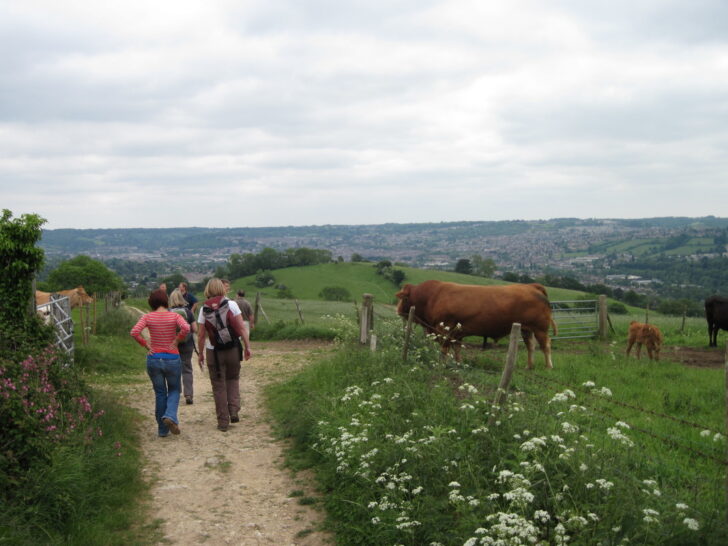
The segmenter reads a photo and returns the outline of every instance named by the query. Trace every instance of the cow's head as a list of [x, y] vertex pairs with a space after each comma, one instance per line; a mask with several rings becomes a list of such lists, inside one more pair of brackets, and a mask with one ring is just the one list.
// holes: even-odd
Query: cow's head
[[399, 300], [397, 307], [397, 313], [402, 316], [406, 317], [409, 312], [411, 305], [410, 301], [410, 297], [412, 286], [411, 284], [405, 284], [400, 291], [398, 291], [395, 295]]

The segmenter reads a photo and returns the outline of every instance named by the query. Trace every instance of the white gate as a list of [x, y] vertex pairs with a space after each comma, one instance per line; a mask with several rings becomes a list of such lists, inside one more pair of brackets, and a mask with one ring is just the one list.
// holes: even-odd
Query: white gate
[[68, 354], [71, 359], [73, 359], [74, 345], [74, 324], [71, 316], [70, 299], [66, 296], [61, 296], [57, 294], [51, 294], [49, 303], [37, 306], [37, 311], [48, 323], [53, 324], [55, 330], [56, 340], [55, 345]]

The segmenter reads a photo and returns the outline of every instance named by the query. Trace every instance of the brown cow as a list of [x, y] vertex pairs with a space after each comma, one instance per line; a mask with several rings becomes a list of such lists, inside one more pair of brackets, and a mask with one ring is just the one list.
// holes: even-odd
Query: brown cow
[[556, 330], [545, 288], [539, 284], [518, 284], [503, 286], [477, 286], [430, 280], [416, 285], [406, 284], [396, 295], [399, 300], [397, 311], [403, 318], [408, 315], [410, 307], [414, 306], [416, 319], [428, 332], [437, 334], [441, 344], [443, 354], [447, 354], [449, 347], [453, 345], [456, 361], [460, 360], [460, 341], [467, 336], [490, 337], [496, 339], [509, 335], [513, 323], [521, 323], [522, 335], [528, 351], [528, 368], [533, 369], [534, 335], [544, 354], [547, 368], [552, 368], [551, 347], [548, 331], [551, 325]]
[[[87, 304], [94, 302], [93, 298], [88, 295], [82, 285], [73, 289], [58, 291], [57, 293], [63, 296], [68, 296], [71, 308], [75, 308]], [[36, 290], [35, 296], [36, 306], [48, 303], [50, 300], [51, 293]]]
[[628, 337], [628, 343], [626, 351], [628, 357], [632, 347], [636, 342], [637, 346], [636, 356], [638, 360], [640, 357], [641, 349], [643, 344], [646, 346], [649, 359], [653, 359], [654, 354], [654, 361], [659, 361], [659, 356], [660, 350], [663, 340], [663, 336], [659, 329], [655, 326], [650, 324], [640, 323], [636, 321], [631, 321], [629, 326]]

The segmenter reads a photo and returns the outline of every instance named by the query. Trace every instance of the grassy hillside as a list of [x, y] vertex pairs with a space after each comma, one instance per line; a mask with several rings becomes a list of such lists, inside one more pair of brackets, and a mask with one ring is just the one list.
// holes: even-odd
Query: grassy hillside
[[[289, 288], [296, 299], [303, 300], [319, 300], [321, 290], [326, 287], [342, 287], [348, 290], [353, 300], [361, 301], [361, 295], [365, 293], [373, 294], [376, 302], [391, 304], [396, 302], [395, 294], [398, 290], [397, 286], [377, 273], [373, 263], [333, 263], [312, 266], [287, 268], [273, 271], [276, 282], [272, 287], [260, 288], [255, 286], [255, 276], [249, 276], [233, 281], [233, 289], [244, 288], [251, 298], [259, 291], [264, 298], [271, 298], [277, 295], [278, 290], [275, 286], [282, 284]], [[464, 284], [493, 285], [510, 284], [498, 280], [438, 270], [426, 270], [407, 267], [397, 267], [406, 274], [405, 283], [417, 284], [426, 280], [433, 279]], [[562, 289], [549, 289], [549, 297], [553, 300], [572, 300], [584, 295], [580, 292]]]

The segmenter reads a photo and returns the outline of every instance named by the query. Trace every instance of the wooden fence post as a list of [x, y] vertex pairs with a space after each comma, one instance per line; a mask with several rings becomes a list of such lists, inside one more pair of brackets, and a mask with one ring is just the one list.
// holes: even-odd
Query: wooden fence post
[[518, 345], [521, 329], [521, 323], [513, 323], [510, 336], [509, 347], [505, 365], [495, 398], [491, 410], [491, 414], [488, 423], [488, 427], [492, 426], [496, 418], [496, 412], [500, 410], [507, 397], [507, 390], [509, 386], [515, 366], [518, 350]]
[[260, 292], [256, 292], [256, 295], [254, 309], [254, 316], [253, 318], [254, 324], [257, 324], [260, 304]]
[[403, 346], [403, 361], [407, 361], [410, 340], [412, 329], [412, 324], [414, 319], [415, 311], [415, 306], [411, 306], [408, 315], [405, 327], [405, 336]]
[[367, 344], [370, 334], [370, 332], [373, 328], [373, 295], [364, 293], [363, 296], [360, 325], [360, 344]]
[[687, 308], [688, 307], [684, 306], [680, 331], [681, 334], [685, 334], [684, 333], [686, 318]]
[[91, 305], [93, 309], [93, 327], [92, 331], [93, 335], [96, 335], [97, 313], [97, 297], [95, 293], [93, 297], [93, 301], [90, 305]]
[[298, 312], [299, 318], [301, 322], [302, 326], [304, 324], [304, 320], [301, 309], [299, 303], [297, 299], [294, 299], [295, 305]]
[[606, 295], [599, 295], [598, 302], [598, 335], [600, 340], [606, 340], [608, 333], [608, 322], [607, 303], [607, 299]]

